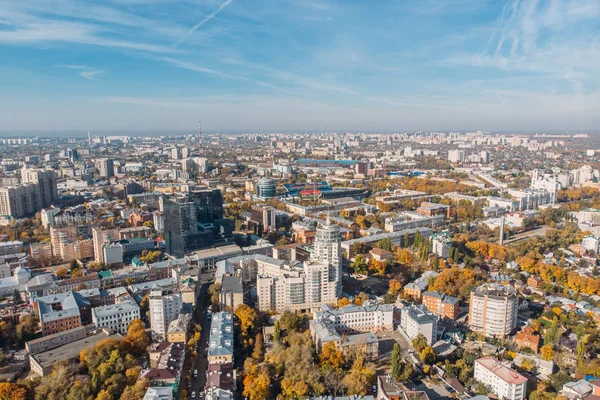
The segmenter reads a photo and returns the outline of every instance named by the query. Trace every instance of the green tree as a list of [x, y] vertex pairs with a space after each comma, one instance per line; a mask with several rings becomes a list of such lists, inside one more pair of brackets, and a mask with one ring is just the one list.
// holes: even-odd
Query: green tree
[[398, 343], [394, 343], [392, 355], [392, 376], [397, 379], [401, 376], [402, 370], [402, 360], [400, 347]]
[[276, 321], [274, 325], [274, 329], [273, 340], [275, 343], [278, 343], [280, 339], [281, 331], [281, 329], [279, 321]]

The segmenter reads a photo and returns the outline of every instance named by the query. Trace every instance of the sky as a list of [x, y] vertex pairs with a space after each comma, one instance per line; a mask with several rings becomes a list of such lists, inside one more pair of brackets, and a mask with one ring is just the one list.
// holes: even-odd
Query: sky
[[512, 132], [600, 131], [600, 0], [585, 0], [289, 0], [0, 0], [0, 133], [41, 132], [194, 132], [201, 119], [204, 132], [379, 132], [477, 130]]

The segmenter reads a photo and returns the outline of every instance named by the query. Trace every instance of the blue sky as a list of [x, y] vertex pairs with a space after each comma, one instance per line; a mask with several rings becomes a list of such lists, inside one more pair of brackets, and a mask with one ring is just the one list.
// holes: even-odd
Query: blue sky
[[97, 1], [69, 0], [0, 0], [0, 132], [25, 131], [194, 131], [200, 118], [206, 131], [355, 131], [458, 130], [528, 131], [593, 130], [600, 129], [600, 0], [447, 0], [119, 0]]

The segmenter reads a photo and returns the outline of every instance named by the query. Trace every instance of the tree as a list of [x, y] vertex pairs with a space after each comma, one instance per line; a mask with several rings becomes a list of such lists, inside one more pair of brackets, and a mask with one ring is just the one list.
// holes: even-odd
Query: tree
[[412, 340], [412, 344], [414, 349], [418, 352], [421, 352], [424, 348], [428, 346], [426, 338], [422, 334], [418, 334], [416, 338]]
[[542, 359], [548, 361], [552, 360], [554, 357], [554, 351], [551, 345], [543, 345], [540, 350]]
[[276, 321], [274, 325], [274, 329], [273, 340], [275, 343], [278, 343], [280, 339], [281, 331], [281, 329], [279, 321]]
[[269, 398], [269, 388], [271, 381], [268, 372], [263, 369], [257, 369], [257, 371], [253, 373], [247, 373], [243, 381], [244, 385], [243, 395], [247, 397], [250, 400], [263, 400]]
[[366, 301], [370, 298], [369, 297], [366, 293], [362, 292], [360, 292], [354, 299], [354, 304], [359, 305], [363, 305], [365, 301]]
[[264, 356], [264, 344], [263, 335], [260, 333], [258, 333], [255, 338], [254, 349], [252, 355], [253, 358], [258, 361], [262, 361], [262, 360]]
[[402, 372], [402, 360], [400, 347], [398, 343], [396, 342], [393, 347], [392, 358], [392, 376], [397, 379], [399, 378]]
[[322, 365], [328, 365], [334, 368], [338, 368], [342, 366], [345, 362], [343, 353], [339, 350], [337, 348], [333, 342], [328, 342], [323, 345], [319, 358]]
[[363, 356], [361, 354], [354, 362], [348, 374], [342, 380], [343, 384], [346, 389], [346, 395], [366, 395], [367, 391], [375, 377], [375, 368], [371, 365], [365, 364]]
[[145, 327], [143, 321], [140, 319], [134, 319], [130, 324], [128, 328], [128, 332], [125, 338], [126, 342], [130, 343], [135, 352], [140, 355], [145, 353], [146, 350], [150, 343], [145, 331]]
[[157, 262], [160, 258], [162, 254], [161, 251], [150, 251], [144, 250], [139, 258], [140, 260], [141, 261], [147, 264], [151, 264]]
[[343, 307], [352, 303], [351, 302], [347, 297], [343, 297], [339, 299], [338, 298], [337, 305], [338, 308]]
[[21, 343], [31, 340], [35, 338], [35, 334], [37, 329], [38, 323], [37, 319], [31, 315], [27, 315], [21, 318], [16, 326], [15, 331], [17, 340]]
[[422, 362], [428, 365], [432, 365], [434, 364], [436, 360], [436, 356], [434, 351], [430, 346], [426, 346], [419, 354], [420, 358]]
[[68, 272], [66, 268], [64, 266], [60, 266], [56, 271], [56, 274], [58, 278], [63, 279], [67, 276]]
[[405, 381], [410, 379], [415, 373], [416, 372], [414, 367], [412, 363], [407, 361], [408, 362], [405, 362], [402, 369], [402, 373], [400, 377], [400, 380]]
[[26, 387], [16, 384], [12, 383], [2, 382], [0, 385], [0, 400], [24, 400], [28, 399]]
[[243, 335], [248, 336], [251, 330], [255, 328], [256, 321], [258, 316], [255, 310], [247, 305], [243, 304], [238, 306], [235, 312], [236, 317], [239, 319], [242, 332]]
[[376, 243], [375, 247], [376, 247], [383, 250], [391, 251], [392, 247], [392, 243], [390, 238], [389, 237], [385, 237], [387, 238], [382, 239]]
[[520, 366], [524, 371], [531, 372], [535, 369], [535, 365], [531, 359], [529, 358], [524, 358]]
[[548, 330], [547, 329], [545, 340], [548, 344], [558, 344], [560, 338], [559, 331], [559, 322], [558, 317], [554, 316], [552, 324]]
[[71, 270], [71, 277], [74, 278], [82, 277], [83, 275], [83, 270], [80, 268], [76, 268]]
[[373, 272], [373, 273], [381, 276], [385, 274], [387, 269], [387, 265], [385, 262], [379, 261], [372, 259], [370, 263], [369, 264], [369, 270]]
[[214, 283], [208, 288], [208, 292], [210, 296], [213, 309], [215, 312], [218, 308], [220, 303], [220, 293], [222, 285], [219, 283]]
[[368, 266], [363, 256], [359, 254], [354, 259], [350, 266], [354, 269], [355, 273], [366, 275], [368, 274]]
[[300, 315], [296, 313], [288, 311], [286, 311], [281, 315], [280, 322], [282, 327], [288, 332], [295, 332], [299, 330], [306, 322], [306, 317]]
[[390, 293], [396, 296], [401, 292], [402, 288], [402, 284], [397, 279], [393, 279], [389, 281], [389, 293]]
[[93, 269], [91, 270], [97, 271], [97, 272], [102, 270], [104, 266], [101, 263], [94, 261], [88, 263], [88, 268]]

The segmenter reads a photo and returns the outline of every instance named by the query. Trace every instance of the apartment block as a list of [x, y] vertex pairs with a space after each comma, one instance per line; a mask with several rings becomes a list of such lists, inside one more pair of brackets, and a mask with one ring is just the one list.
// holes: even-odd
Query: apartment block
[[460, 301], [458, 298], [440, 293], [427, 291], [422, 294], [422, 301], [425, 306], [430, 312], [443, 318], [446, 318], [454, 320], [458, 317], [460, 309], [459, 305]]
[[208, 353], [208, 364], [218, 364], [233, 363], [233, 314], [226, 312], [220, 312], [218, 313], [213, 313], [211, 323]]
[[121, 334], [126, 334], [130, 323], [135, 319], [140, 319], [140, 307], [133, 301], [98, 307], [92, 309], [92, 320], [98, 328], [107, 328], [112, 330]]
[[415, 339], [420, 334], [424, 336], [428, 344], [431, 345], [437, 341], [438, 329], [438, 316], [428, 311], [424, 305], [411, 305], [401, 309], [401, 321], [398, 329], [400, 330], [411, 340]]
[[150, 324], [153, 337], [157, 340], [163, 341], [166, 340], [169, 324], [177, 318], [182, 308], [182, 303], [181, 294], [177, 291], [170, 289], [159, 289], [150, 291], [149, 302]]
[[514, 287], [507, 285], [502, 285], [494, 283], [488, 283], [473, 289], [470, 295], [469, 322], [470, 329], [489, 337], [503, 337], [510, 334], [517, 326], [518, 308], [518, 295]]
[[492, 357], [484, 357], [475, 360], [474, 373], [474, 379], [489, 388], [491, 392], [501, 399], [514, 400], [522, 400], [526, 398], [526, 388], [528, 379], [502, 362]]

